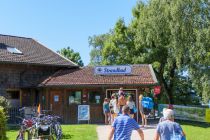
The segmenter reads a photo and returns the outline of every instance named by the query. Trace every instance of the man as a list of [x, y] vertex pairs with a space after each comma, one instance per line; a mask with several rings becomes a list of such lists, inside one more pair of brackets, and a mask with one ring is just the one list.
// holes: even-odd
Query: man
[[160, 122], [157, 127], [154, 140], [168, 140], [173, 139], [171, 138], [175, 136], [175, 134], [179, 134], [179, 135], [184, 138], [183, 139], [185, 138], [185, 134], [182, 129], [180, 125], [178, 123], [174, 122], [174, 114], [173, 110], [169, 109], [164, 109], [163, 112], [164, 121]]
[[134, 119], [129, 117], [129, 113], [130, 109], [127, 105], [123, 106], [122, 110], [122, 114], [115, 119], [112, 125], [111, 132], [110, 132], [108, 140], [111, 140], [114, 134], [114, 140], [130, 140], [131, 135], [132, 131], [133, 130], [137, 130], [137, 132], [138, 132], [141, 139], [142, 140], [144, 140], [144, 136], [143, 132], [140, 128], [138, 124]]

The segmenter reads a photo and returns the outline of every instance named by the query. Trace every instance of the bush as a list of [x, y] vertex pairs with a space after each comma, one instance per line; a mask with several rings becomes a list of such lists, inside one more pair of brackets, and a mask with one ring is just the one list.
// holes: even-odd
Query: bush
[[4, 110], [4, 108], [0, 106], [0, 140], [5, 140], [6, 138], [6, 120], [7, 122], [6, 117]]
[[5, 97], [1, 96], [0, 97], [0, 106], [3, 107], [5, 112], [7, 113], [8, 111], [9, 105], [10, 107], [9, 102]]

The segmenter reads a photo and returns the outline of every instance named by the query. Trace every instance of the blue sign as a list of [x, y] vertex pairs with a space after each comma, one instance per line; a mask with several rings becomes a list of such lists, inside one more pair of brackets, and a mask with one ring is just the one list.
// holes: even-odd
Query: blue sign
[[123, 66], [123, 65], [119, 66], [96, 66], [94, 70], [94, 73], [97, 75], [126, 75], [131, 74], [132, 70], [131, 66], [127, 65]]
[[89, 105], [78, 105], [78, 120], [90, 120], [90, 110]]

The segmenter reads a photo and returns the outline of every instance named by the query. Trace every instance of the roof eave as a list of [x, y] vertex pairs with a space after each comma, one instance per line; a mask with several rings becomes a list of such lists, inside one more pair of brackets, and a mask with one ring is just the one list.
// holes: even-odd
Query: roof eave
[[86, 86], [91, 87], [108, 87], [123, 86], [154, 86], [158, 85], [158, 83], [154, 83], [148, 84], [150, 83], [146, 84], [147, 83], [143, 84], [115, 84], [111, 83], [109, 84], [81, 84], [67, 85], [58, 85], [60, 84], [48, 85], [41, 84], [37, 87], [50, 87], [48, 88], [56, 87], [60, 87], [64, 88], [67, 87], [65, 88], [72, 87], [88, 87]]
[[77, 68], [80, 66], [70, 65], [65, 65], [51, 64], [46, 64], [34, 63], [22, 62], [18, 62], [4, 61], [0, 61], [0, 64], [14, 64], [23, 65], [27, 65], [42, 66], [51, 66], [62, 67], [73, 68]]

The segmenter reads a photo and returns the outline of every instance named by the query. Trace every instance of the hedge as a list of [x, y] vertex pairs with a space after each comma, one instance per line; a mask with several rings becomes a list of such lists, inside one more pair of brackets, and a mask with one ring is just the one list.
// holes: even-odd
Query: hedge
[[7, 122], [6, 117], [4, 110], [4, 108], [0, 106], [0, 140], [6, 140], [6, 120]]

